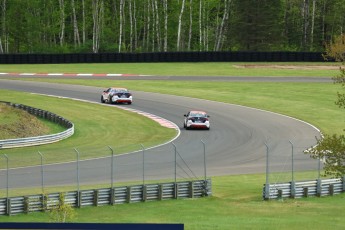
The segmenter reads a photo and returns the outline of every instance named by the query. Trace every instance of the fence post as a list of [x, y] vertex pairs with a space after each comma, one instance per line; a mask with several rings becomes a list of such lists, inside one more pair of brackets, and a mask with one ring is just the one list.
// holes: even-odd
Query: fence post
[[27, 213], [25, 214], [29, 213], [29, 199], [26, 195], [24, 198], [24, 213]]
[[204, 160], [204, 179], [205, 183], [207, 179], [206, 166], [206, 147], [204, 142], [203, 141], [202, 139], [201, 141], [203, 145]]
[[98, 204], [99, 194], [99, 190], [97, 189], [95, 190], [94, 191], [94, 201], [93, 199], [94, 206], [96, 206], [97, 208]]
[[145, 150], [143, 145], [141, 144], [140, 143], [142, 150], [143, 157], [142, 155], [143, 159], [143, 168], [142, 166], [143, 170], [143, 186], [145, 183]]
[[190, 181], [189, 184], [189, 196], [190, 198], [194, 198], [194, 190], [193, 181]]
[[143, 195], [142, 193], [143, 201], [145, 201], [147, 200], [147, 186], [145, 185], [143, 185], [142, 191]]
[[108, 147], [111, 151], [111, 189], [113, 189], [113, 178], [114, 164], [114, 153], [113, 149], [109, 146]]
[[82, 205], [82, 191], [79, 191], [78, 189], [77, 194], [77, 204], [76, 204], [79, 209]]
[[329, 187], [329, 195], [332, 196], [334, 195], [334, 184], [330, 184]]
[[173, 160], [175, 160], [174, 175], [174, 198], [177, 198], [177, 152], [176, 145], [173, 143], [172, 143], [174, 147], [175, 155], [175, 159]]
[[316, 196], [321, 197], [322, 193], [322, 180], [319, 178], [317, 181], [317, 183]]
[[303, 187], [303, 196], [307, 198], [308, 196], [308, 187]]
[[208, 180], [206, 180], [203, 185], [204, 191], [204, 192], [203, 196], [208, 196], [208, 192], [209, 192], [208, 188], [209, 182], [211, 183], [210, 179]]
[[9, 198], [9, 159], [7, 155], [5, 153], [4, 156], [6, 159], [6, 195], [8, 201]]
[[283, 198], [282, 195], [283, 197], [283, 193], [282, 189], [279, 189], [278, 192], [278, 199], [282, 199]]
[[79, 153], [77, 149], [75, 147], [74, 149], [76, 153], [77, 161], [77, 188], [78, 194], [80, 190], [79, 181]]
[[294, 146], [292, 142], [290, 140], [289, 142], [291, 145], [292, 153], [291, 151], [292, 157], [291, 161], [292, 165], [291, 167], [292, 173], [292, 180], [290, 186], [290, 196], [291, 198], [295, 198], [296, 191], [295, 188], [294, 170]]
[[[7, 207], [6, 205], [6, 213], [9, 217], [11, 214], [11, 200], [12, 199], [8, 198], [6, 200]], [[24, 199], [25, 201], [25, 198]]]
[[47, 211], [48, 207], [48, 196], [44, 194], [43, 193], [41, 198], [42, 200], [42, 211]]
[[114, 151], [109, 145], [108, 147], [111, 151], [111, 181], [110, 198], [110, 204], [113, 205], [115, 204], [115, 196], [114, 179]]
[[267, 200], [270, 198], [270, 192], [269, 175], [269, 148], [266, 142], [264, 143], [266, 147], [266, 177], [265, 190], [265, 194], [264, 199]]
[[160, 184], [158, 186], [158, 199], [159, 201], [163, 200], [163, 186], [164, 185]]
[[41, 182], [42, 190], [42, 194], [44, 194], [44, 176], [43, 161], [43, 156], [39, 150], [38, 153], [40, 155], [41, 163]]
[[296, 196], [296, 186], [295, 181], [291, 181], [290, 186], [291, 193], [290, 194], [290, 198], [295, 198]]
[[131, 186], [128, 186], [127, 189], [127, 194], [126, 199], [127, 203], [130, 203], [131, 201], [131, 194], [132, 190]]
[[111, 194], [110, 195], [110, 204], [113, 205], [115, 204], [115, 188], [112, 187], [110, 190]]
[[345, 176], [343, 176], [342, 181], [342, 190], [344, 193], [345, 189]]

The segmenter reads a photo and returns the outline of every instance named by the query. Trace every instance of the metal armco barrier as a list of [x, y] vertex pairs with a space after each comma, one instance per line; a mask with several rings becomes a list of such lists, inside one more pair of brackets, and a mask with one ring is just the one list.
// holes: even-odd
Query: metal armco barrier
[[38, 145], [46, 144], [56, 142], [68, 138], [74, 134], [74, 124], [66, 119], [62, 117], [48, 111], [43, 110], [20, 104], [17, 104], [9, 102], [0, 101], [0, 102], [16, 108], [24, 110], [33, 115], [40, 117], [58, 124], [68, 129], [56, 134], [46, 135], [33, 137], [13, 139], [0, 140], [0, 149], [31, 146]]
[[[271, 184], [265, 184], [263, 188], [263, 198], [266, 200], [272, 199], [293, 198], [299, 198], [313, 196], [319, 196], [317, 197], [326, 196], [330, 196], [342, 193], [345, 191], [345, 176], [344, 178], [330, 179], [320, 179], [308, 181], [300, 181], [283, 183]], [[269, 194], [266, 194], [266, 191], [269, 191]]]
[[0, 215], [14, 215], [24, 213], [43, 211], [52, 209], [62, 202], [61, 200], [63, 197], [63, 203], [75, 208], [79, 208], [87, 206], [99, 206], [151, 201], [157, 201], [184, 198], [182, 199], [193, 198], [199, 198], [212, 195], [212, 188], [211, 179], [205, 180], [187, 181], [179, 182], [175, 182], [156, 184], [151, 184], [128, 186], [108, 188], [89, 190], [72, 191], [70, 192], [45, 194], [26, 196], [3, 198], [0, 199]]

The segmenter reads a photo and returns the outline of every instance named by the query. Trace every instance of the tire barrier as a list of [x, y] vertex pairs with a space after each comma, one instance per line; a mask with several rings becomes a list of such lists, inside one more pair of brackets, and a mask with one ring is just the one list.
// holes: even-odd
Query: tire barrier
[[0, 140], [0, 149], [12, 148], [19, 147], [23, 147], [39, 145], [52, 143], [68, 138], [74, 134], [74, 124], [68, 120], [62, 117], [48, 111], [43, 110], [20, 104], [13, 103], [9, 102], [0, 101], [0, 102], [12, 107], [24, 110], [31, 114], [36, 116], [50, 121], [60, 125], [61, 126], [67, 128], [65, 131], [55, 134], [24, 138], [12, 139]]

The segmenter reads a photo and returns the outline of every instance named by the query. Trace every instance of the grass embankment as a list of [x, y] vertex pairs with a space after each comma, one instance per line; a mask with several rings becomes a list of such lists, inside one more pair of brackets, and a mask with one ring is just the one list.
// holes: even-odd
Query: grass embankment
[[[344, 224], [345, 200], [345, 194], [332, 197], [312, 198], [292, 200], [288, 199], [277, 201], [262, 201], [262, 185], [265, 180], [265, 175], [238, 175], [234, 176], [213, 177], [213, 197], [199, 199], [163, 201], [99, 207], [95, 209], [90, 207], [77, 210], [77, 215], [73, 222], [120, 223], [184, 223], [186, 229], [281, 229], [343, 229]], [[134, 81], [122, 81], [117, 83], [134, 90], [140, 90], [174, 94], [186, 96], [197, 97], [260, 108], [293, 116], [312, 123], [327, 133], [341, 133], [344, 127], [343, 110], [339, 109], [334, 103], [339, 86], [328, 83], [274, 83], [204, 82]], [[217, 76], [217, 71], [225, 71], [225, 76], [235, 76], [234, 72], [227, 70], [228, 64], [220, 65], [206, 72], [204, 66], [210, 69], [211, 65], [197, 64], [174, 64], [174, 65], [149, 65], [149, 69], [143, 64], [109, 64], [109, 70], [103, 65], [59, 65], [52, 70], [39, 69], [35, 66], [30, 66], [35, 69], [21, 70], [17, 69], [11, 72], [41, 72], [130, 73], [160, 75], [174, 75], [175, 71], [183, 75], [193, 75], [200, 76], [202, 71], [208, 75]], [[308, 70], [307, 73], [299, 71], [293, 73], [284, 70], [274, 69], [274, 73], [270, 70], [264, 69], [260, 72], [243, 68], [242, 76], [288, 76], [335, 76], [339, 71], [328, 71], [321, 75], [319, 70]], [[32, 213], [34, 214], [6, 217], [0, 216], [0, 222], [50, 222], [49, 216], [45, 213]], [[114, 82], [101, 80], [93, 81], [70, 79], [59, 82], [78, 84], [104, 86]], [[65, 100], [55, 99], [64, 103], [64, 107], [59, 112], [69, 118], [74, 115], [65, 109], [70, 107]], [[77, 116], [71, 120], [81, 126], [88, 124]], [[32, 100], [38, 107], [47, 105], [39, 101], [40, 97]], [[1, 67], [3, 72], [9, 72], [8, 65]], [[83, 105], [90, 110], [94, 110], [93, 105]], [[76, 136], [65, 142], [80, 140]], [[163, 74], [169, 66], [174, 70]], [[91, 66], [95, 69], [79, 69], [87, 66]], [[60, 103], [56, 102], [55, 107], [50, 109], [57, 109]], [[164, 66], [165, 70], [158, 68]], [[79, 105], [74, 105], [79, 110]], [[75, 70], [71, 71], [72, 66]]]
[[32, 115], [25, 111], [18, 109], [14, 108], [3, 103], [0, 103], [0, 140], [6, 139], [21, 138], [36, 136], [47, 135], [53, 133], [64, 131], [63, 127], [61, 127], [51, 122], [40, 119], [33, 115]]

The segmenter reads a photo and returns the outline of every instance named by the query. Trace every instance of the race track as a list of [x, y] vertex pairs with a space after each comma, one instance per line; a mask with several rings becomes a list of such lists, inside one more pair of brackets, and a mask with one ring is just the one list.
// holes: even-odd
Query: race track
[[[207, 169], [207, 176], [238, 174], [264, 173], [266, 169], [266, 143], [269, 148], [270, 160], [270, 171], [278, 171], [285, 167], [291, 167], [285, 162], [290, 161], [291, 149], [290, 141], [294, 145], [295, 170], [306, 170], [317, 169], [317, 163], [302, 152], [316, 143], [315, 136], [319, 137], [319, 130], [305, 122], [271, 112], [235, 105], [183, 97], [143, 92], [133, 92], [135, 102], [129, 107], [142, 111], [157, 115], [175, 123], [181, 128], [181, 134], [174, 142], [145, 152], [145, 179], [149, 180], [160, 179], [173, 179], [175, 170], [174, 155], [175, 147], [194, 176], [202, 177], [205, 173], [202, 141], [205, 143]], [[102, 88], [60, 84], [19, 81], [0, 79], [0, 89], [6, 89], [45, 94], [75, 98], [99, 103]], [[116, 156], [116, 181], [141, 180], [142, 176], [142, 170], [141, 163], [133, 163], [141, 160], [141, 152]], [[80, 179], [80, 183], [93, 183], [103, 181], [109, 181], [109, 166], [109, 159], [95, 159], [87, 161], [80, 162], [80, 167], [83, 173]], [[68, 163], [45, 166], [45, 185], [75, 184], [75, 171], [76, 163]], [[11, 188], [19, 187], [40, 186], [40, 166], [10, 170]], [[210, 131], [198, 130], [184, 130], [182, 123], [184, 114], [190, 109], [206, 110], [211, 117], [211, 127]], [[1, 173], [1, 181], [6, 180], [5, 173]]]

